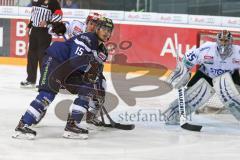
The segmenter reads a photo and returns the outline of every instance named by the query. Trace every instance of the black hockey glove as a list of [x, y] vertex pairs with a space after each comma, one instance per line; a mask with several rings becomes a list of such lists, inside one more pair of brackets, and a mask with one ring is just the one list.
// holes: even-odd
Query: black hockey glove
[[52, 27], [52, 32], [58, 35], [59, 36], [60, 36], [64, 35], [66, 31], [66, 27], [64, 23], [62, 22], [53, 22], [51, 23]]
[[99, 63], [96, 61], [92, 60], [92, 62], [91, 60], [89, 64], [89, 68], [84, 74], [83, 79], [84, 81], [90, 83], [88, 82], [92, 83], [96, 83], [96, 82], [98, 78], [99, 72]]
[[104, 44], [102, 42], [99, 46], [98, 50], [98, 54], [103, 54], [104, 56], [99, 55], [99, 56], [102, 60], [104, 63], [107, 59], [108, 55], [108, 51]]
[[93, 100], [97, 102], [98, 106], [99, 104], [100, 106], [104, 104], [105, 100], [105, 91], [98, 88], [97, 89], [96, 93], [93, 97]]

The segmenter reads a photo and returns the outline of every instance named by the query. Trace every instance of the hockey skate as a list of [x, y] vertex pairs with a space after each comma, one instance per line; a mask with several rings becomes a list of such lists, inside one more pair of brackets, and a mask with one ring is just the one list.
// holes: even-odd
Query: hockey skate
[[69, 114], [68, 117], [67, 122], [63, 136], [64, 138], [75, 139], [88, 139], [88, 130], [81, 128], [78, 126], [76, 121], [72, 118], [71, 117]]
[[20, 87], [23, 88], [30, 88], [28, 89], [32, 88], [35, 88], [35, 83], [34, 83], [27, 81], [23, 81], [21, 82], [20, 83]]
[[96, 114], [95, 114], [91, 112], [87, 112], [86, 117], [86, 122], [88, 126], [86, 127], [90, 130], [105, 130], [104, 123], [97, 118]]
[[22, 118], [21, 119], [19, 123], [15, 129], [15, 133], [12, 137], [12, 138], [25, 139], [30, 139], [30, 140], [35, 138], [36, 134], [37, 134], [36, 131], [33, 130], [28, 127], [28, 125], [23, 123]]

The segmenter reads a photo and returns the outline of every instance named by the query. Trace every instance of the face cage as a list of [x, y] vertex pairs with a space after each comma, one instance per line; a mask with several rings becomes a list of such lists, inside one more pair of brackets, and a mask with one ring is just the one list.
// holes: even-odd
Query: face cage
[[222, 45], [220, 41], [218, 41], [217, 44], [218, 44], [217, 49], [219, 54], [221, 55], [230, 56], [232, 53], [232, 43], [230, 42], [227, 43], [229, 44]]
[[102, 28], [102, 29], [107, 30], [112, 33], [113, 29], [113, 28], [110, 27], [105, 25], [97, 25], [96, 30], [98, 30]]

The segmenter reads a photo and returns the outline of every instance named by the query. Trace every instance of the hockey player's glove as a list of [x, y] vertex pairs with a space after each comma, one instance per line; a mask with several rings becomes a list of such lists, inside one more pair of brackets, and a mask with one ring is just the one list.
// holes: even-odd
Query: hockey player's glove
[[87, 71], [85, 72], [83, 76], [83, 80], [88, 83], [90, 82], [91, 83], [96, 83], [97, 79], [98, 81], [99, 69], [99, 65], [100, 65], [97, 61], [91, 60], [93, 61], [90, 61]]
[[52, 32], [58, 35], [59, 36], [63, 36], [64, 35], [66, 31], [66, 27], [64, 23], [62, 22], [53, 22], [51, 23], [52, 27]]
[[105, 100], [105, 91], [101, 90], [98, 90], [96, 96], [95, 94], [93, 99], [96, 103], [97, 101], [97, 104], [101, 106], [102, 105], [104, 104]]
[[[101, 54], [101, 52], [104, 56], [101, 57], [104, 59], [101, 59], [105, 62], [107, 59], [108, 55], [108, 51], [104, 44], [102, 43], [99, 45], [98, 54]], [[101, 56], [102, 55], [100, 55], [100, 56]]]

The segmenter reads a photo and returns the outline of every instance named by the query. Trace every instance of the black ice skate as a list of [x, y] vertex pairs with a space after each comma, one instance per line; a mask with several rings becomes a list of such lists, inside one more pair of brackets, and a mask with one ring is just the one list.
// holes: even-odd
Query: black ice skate
[[20, 87], [23, 88], [35, 88], [35, 83], [34, 83], [27, 81], [23, 81], [20, 83]]
[[28, 129], [28, 125], [23, 123], [22, 118], [21, 119], [18, 125], [15, 129], [15, 134], [11, 137], [13, 138], [28, 139], [34, 139], [37, 133], [35, 133], [37, 132], [33, 130], [29, 128]]
[[97, 118], [96, 114], [95, 114], [91, 112], [87, 112], [86, 118], [86, 122], [89, 124], [92, 124], [96, 126], [102, 126], [105, 124]]
[[90, 130], [101, 130], [99, 131], [105, 130], [104, 123], [100, 120], [97, 118], [96, 114], [93, 113], [88, 111], [86, 114], [86, 123], [88, 124], [87, 128]]
[[77, 126], [77, 123], [69, 114], [67, 122], [63, 136], [65, 138], [80, 139], [88, 139], [88, 130], [81, 128]]

